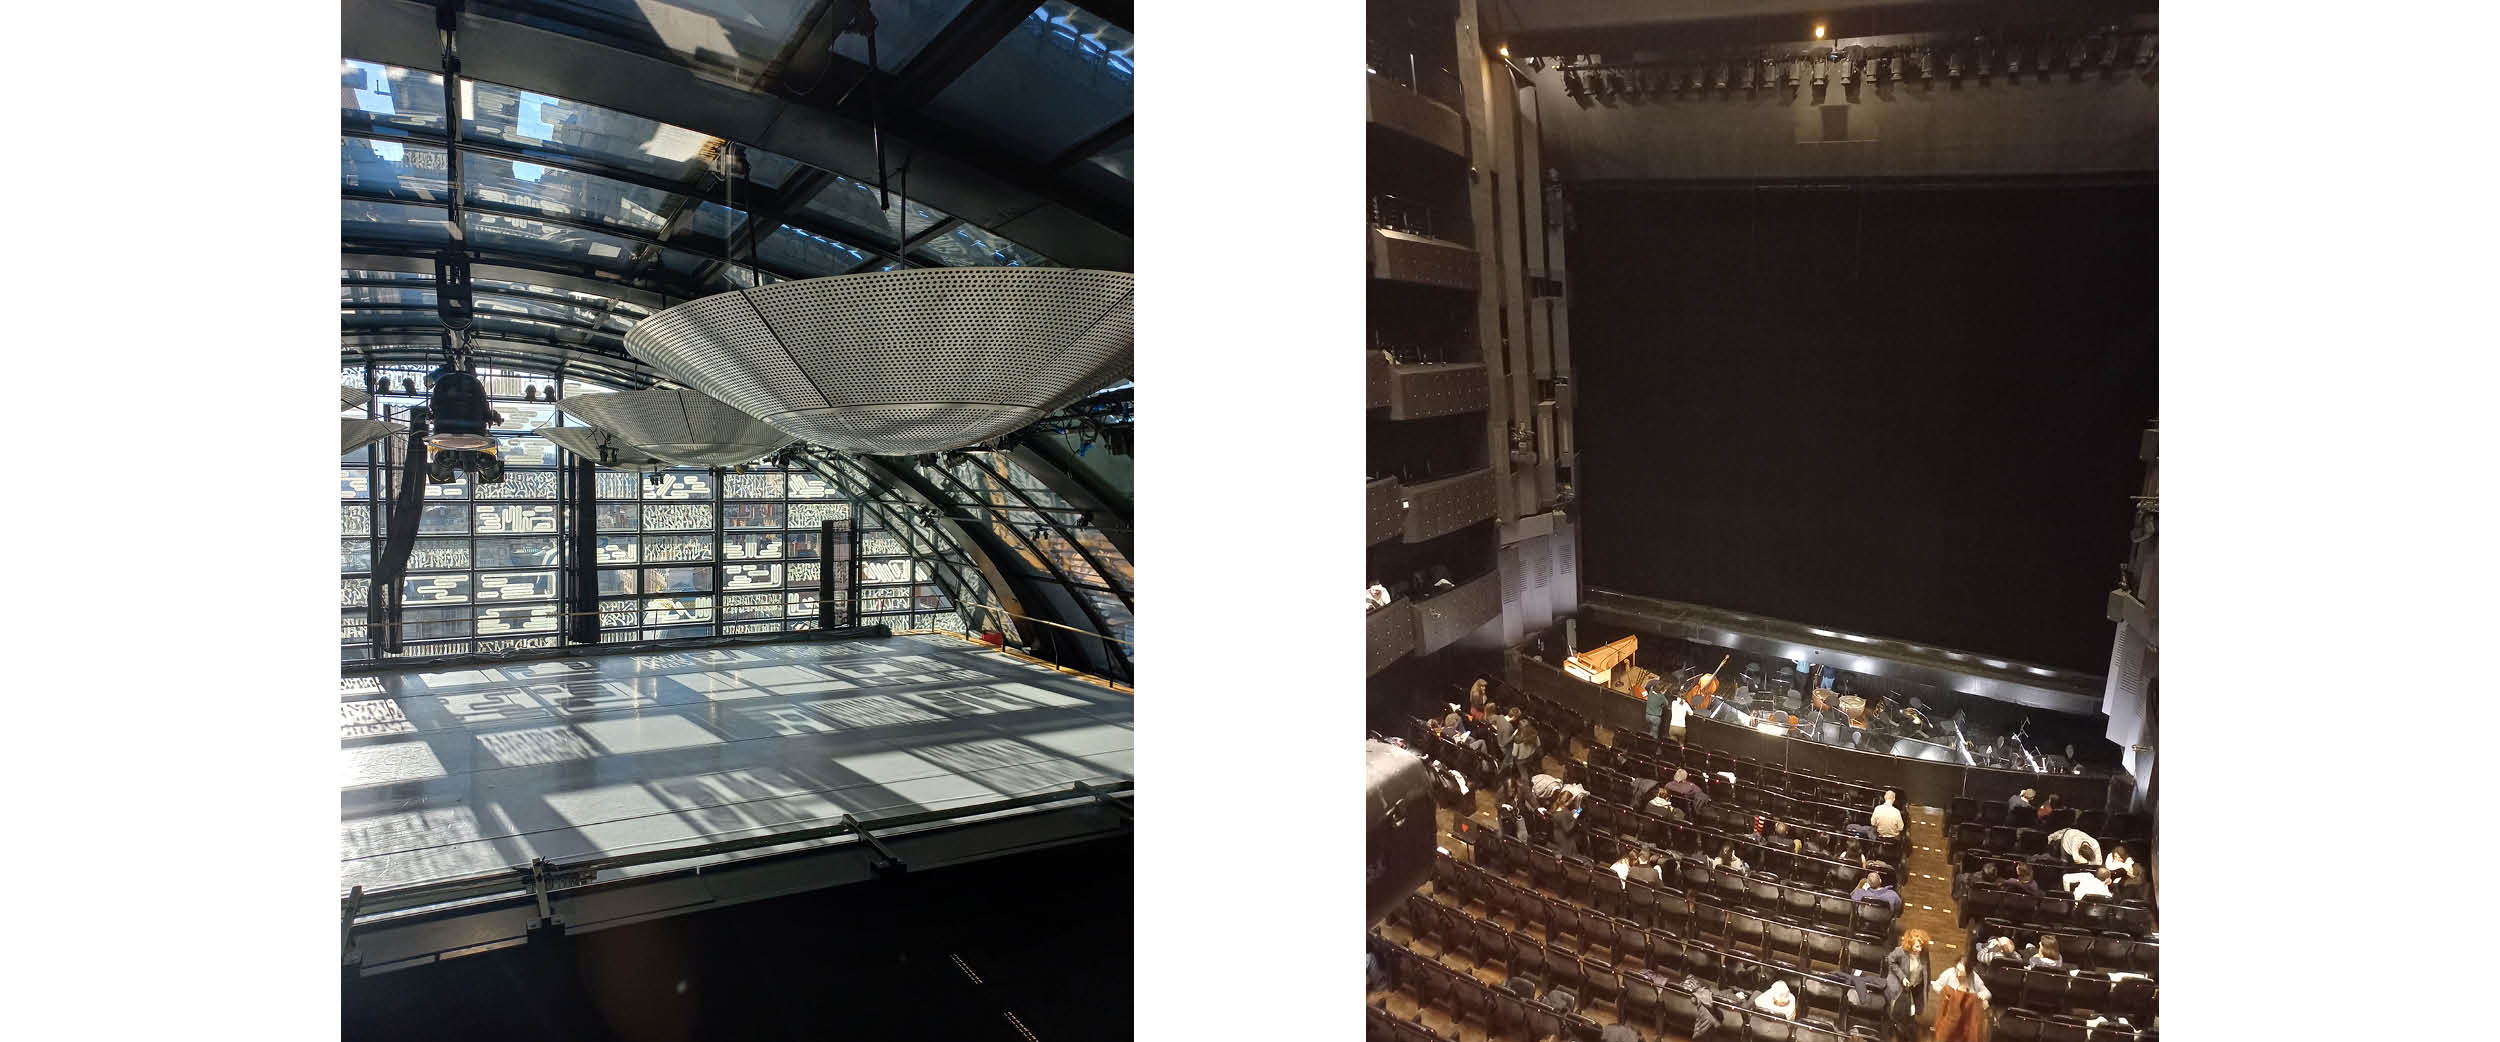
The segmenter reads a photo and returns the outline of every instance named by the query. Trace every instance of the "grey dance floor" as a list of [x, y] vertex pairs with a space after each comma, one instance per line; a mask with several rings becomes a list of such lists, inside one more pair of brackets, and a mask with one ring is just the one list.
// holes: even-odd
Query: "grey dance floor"
[[1130, 697], [950, 637], [916, 635], [867, 640], [577, 658], [486, 667], [341, 678], [342, 795], [342, 891], [360, 884], [370, 891], [554, 860], [645, 851], [834, 823], [846, 813], [868, 818], [974, 805], [1084, 782], [1106, 784], [1131, 777], [1133, 735]]

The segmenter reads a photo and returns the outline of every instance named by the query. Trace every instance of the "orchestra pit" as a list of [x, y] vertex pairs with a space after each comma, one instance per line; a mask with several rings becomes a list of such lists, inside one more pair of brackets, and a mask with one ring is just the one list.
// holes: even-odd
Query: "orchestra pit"
[[1133, 699], [1131, 156], [1132, 15], [1128, 3], [835, 0], [783, 3], [344, 0], [341, 11], [340, 944], [343, 1036], [689, 1039], [846, 1036], [1018, 1041], [1125, 1037], [1129, 1031]]
[[2159, 1038], [2157, 227], [2158, 10], [2151, 1], [2072, 5], [1524, 2], [1369, 0], [1366, 712], [1369, 736], [1366, 1037], [1387, 1042], [2151, 1040]]

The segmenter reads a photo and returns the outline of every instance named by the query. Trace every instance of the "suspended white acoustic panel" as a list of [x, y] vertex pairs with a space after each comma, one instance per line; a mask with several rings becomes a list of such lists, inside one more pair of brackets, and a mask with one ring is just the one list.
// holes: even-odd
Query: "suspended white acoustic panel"
[[[595, 462], [601, 466], [622, 471], [647, 471], [668, 469], [672, 464], [598, 426], [538, 428], [532, 431], [534, 435], [548, 439], [577, 455]], [[603, 448], [613, 451], [613, 459], [603, 457]]]
[[341, 386], [341, 410], [361, 408], [367, 404], [372, 398], [371, 393], [358, 388]]
[[406, 424], [397, 422], [367, 419], [342, 419], [342, 455], [350, 453], [406, 429]]
[[1132, 276], [1128, 273], [1077, 269], [976, 267], [914, 269], [809, 279], [723, 293], [674, 307], [638, 323], [625, 339], [629, 352], [677, 380], [810, 442], [858, 454], [910, 455], [963, 447], [1013, 431], [1129, 373], [1133, 338]]
[[562, 410], [659, 459], [682, 466], [726, 466], [748, 462], [792, 443], [793, 436], [706, 395], [690, 391], [669, 389], [574, 395], [562, 400]]

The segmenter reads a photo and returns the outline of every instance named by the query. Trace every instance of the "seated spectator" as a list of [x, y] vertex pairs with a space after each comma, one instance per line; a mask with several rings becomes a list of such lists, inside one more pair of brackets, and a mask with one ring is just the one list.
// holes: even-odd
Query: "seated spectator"
[[1704, 788], [1691, 780], [1688, 771], [1679, 769], [1674, 772], [1673, 777], [1663, 789], [1671, 795], [1692, 800], [1697, 809], [1708, 804], [1709, 798]]
[[1539, 805], [1549, 805], [1555, 794], [1564, 788], [1564, 782], [1560, 778], [1553, 775], [1539, 772], [1533, 775], [1529, 783], [1529, 799], [1531, 803]]
[[1685, 813], [1670, 800], [1665, 786], [1655, 787], [1645, 805], [1648, 812], [1672, 822], [1682, 822], [1687, 820]]
[[2019, 812], [2033, 810], [2032, 801], [2036, 794], [2036, 790], [2025, 788], [2009, 799], [2007, 804], [2009, 812]]
[[1984, 968], [1995, 959], [2005, 957], [2014, 957], [2019, 959], [2019, 953], [2012, 939], [2005, 936], [1999, 936], [1990, 940], [1976, 953], [1975, 958], [1979, 965]]
[[1750, 867], [1737, 856], [1736, 847], [1732, 844], [1723, 845], [1721, 854], [1710, 862], [1714, 868], [1719, 868], [1741, 873], [1748, 871]]
[[1786, 822], [1774, 820], [1768, 829], [1756, 835], [1757, 842], [1767, 847], [1783, 850], [1793, 853], [1803, 853], [1803, 840], [1792, 834]]
[[1875, 835], [1882, 839], [1890, 839], [1900, 836], [1905, 826], [1904, 817], [1896, 805], [1896, 793], [1887, 789], [1883, 794], [1882, 802], [1875, 807], [1870, 816], [1870, 823]]
[[1657, 851], [1644, 849], [1633, 857], [1628, 877], [1632, 881], [1655, 885], [1662, 884], [1664, 877], [1664, 872], [1660, 865], [1661, 858]]
[[2050, 934], [2042, 936], [2036, 951], [2028, 961], [2028, 968], [2050, 970], [2066, 970], [2056, 935]]
[[1960, 877], [1957, 897], [1965, 895], [1975, 886], [1996, 886], [2002, 882], [1999, 863], [1994, 861], [1985, 861], [1976, 872], [1965, 873]]
[[1753, 1004], [1760, 1011], [1794, 1020], [1796, 1016], [1796, 1000], [1783, 981], [1776, 980], [1756, 997]]
[[2091, 899], [2108, 900], [2113, 896], [2109, 885], [2110, 869], [2098, 868], [2093, 870], [2068, 873], [2064, 878], [2064, 888], [2077, 900]]
[[1852, 862], [1862, 869], [1883, 874], [1888, 878], [1894, 868], [1888, 862], [1869, 855], [1866, 845], [1862, 840], [1852, 839], [1844, 854], [1843, 860]]
[[2036, 808], [2036, 821], [2043, 822], [2058, 811], [2065, 808], [2062, 797], [2056, 794], [2050, 794], [2043, 803]]
[[1898, 914], [1902, 906], [1902, 899], [1894, 889], [1879, 875], [1871, 873], [1863, 877], [1851, 896], [1854, 901], [1888, 905], [1894, 913]]
[[2124, 844], [2118, 844], [2113, 847], [2105, 860], [2105, 866], [2117, 874], [2114, 878], [2119, 882], [2133, 884], [2142, 882], [2139, 865], [2129, 854]]
[[2045, 896], [2044, 892], [2035, 880], [2032, 868], [2028, 863], [2018, 863], [2014, 870], [2013, 887], [2036, 896]]
[[2062, 852], [2069, 863], [2089, 865], [2098, 864], [2103, 860], [2096, 840], [2079, 829], [2069, 827], [2049, 834], [2046, 841], [2050, 849]]
[[1367, 589], [1367, 610], [1375, 609], [1388, 605], [1391, 601], [1391, 596], [1385, 587], [1376, 582]]

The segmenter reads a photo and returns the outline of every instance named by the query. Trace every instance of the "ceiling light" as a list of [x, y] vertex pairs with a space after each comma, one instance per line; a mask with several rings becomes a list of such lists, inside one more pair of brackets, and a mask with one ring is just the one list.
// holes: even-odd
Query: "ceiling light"
[[1510, 52], [1506, 43], [1499, 46], [1498, 51], [1500, 56], [1506, 58], [1510, 56]]
[[629, 352], [671, 378], [798, 438], [848, 452], [905, 457], [984, 442], [1020, 428], [1131, 372], [1133, 277], [1125, 272], [1054, 268], [973, 267], [908, 269], [802, 280], [732, 291], [682, 304], [641, 321], [625, 339]]
[[1824, 39], [1826, 34], [1826, 27], [1821, 24], [1817, 24], [1814, 28], [1814, 38], [1818, 40]]

